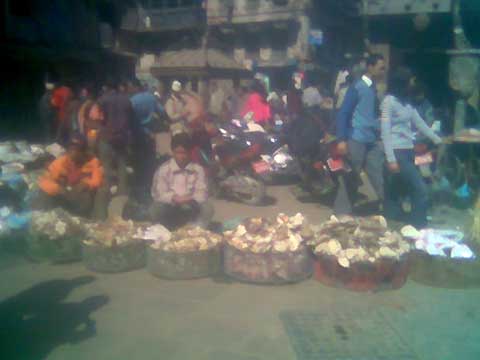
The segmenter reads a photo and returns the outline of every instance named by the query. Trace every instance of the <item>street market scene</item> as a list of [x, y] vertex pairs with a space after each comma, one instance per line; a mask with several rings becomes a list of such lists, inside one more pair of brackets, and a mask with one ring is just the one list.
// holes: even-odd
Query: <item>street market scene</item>
[[480, 358], [480, 140], [480, 1], [468, 0], [4, 0], [0, 37], [5, 67], [0, 95], [0, 236], [0, 358], [28, 360], [51, 359], [294, 360], [475, 360]]

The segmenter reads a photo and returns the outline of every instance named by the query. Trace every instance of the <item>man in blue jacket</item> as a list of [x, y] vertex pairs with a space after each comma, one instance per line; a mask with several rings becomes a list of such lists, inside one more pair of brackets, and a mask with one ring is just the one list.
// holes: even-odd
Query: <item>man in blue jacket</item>
[[[384, 76], [386, 69], [384, 58], [380, 55], [371, 55], [367, 60], [367, 72], [359, 79], [351, 85], [347, 92], [343, 103], [337, 115], [336, 132], [338, 142], [337, 149], [339, 154], [347, 158], [354, 172], [358, 175], [364, 168], [380, 202], [384, 198], [383, 179], [384, 153], [379, 139], [380, 129], [380, 122], [378, 114], [378, 101], [375, 82]], [[351, 180], [359, 177], [340, 177], [338, 193], [334, 206], [335, 214], [350, 214], [358, 194], [358, 184]]]
[[144, 201], [148, 199], [151, 186], [152, 179], [156, 169], [156, 149], [155, 132], [156, 128], [155, 123], [160, 119], [160, 115], [163, 110], [156, 96], [149, 89], [145, 90], [139, 81], [135, 80], [133, 83], [134, 94], [130, 99], [132, 105], [134, 117], [133, 128], [133, 164], [135, 176], [133, 194], [138, 201]]

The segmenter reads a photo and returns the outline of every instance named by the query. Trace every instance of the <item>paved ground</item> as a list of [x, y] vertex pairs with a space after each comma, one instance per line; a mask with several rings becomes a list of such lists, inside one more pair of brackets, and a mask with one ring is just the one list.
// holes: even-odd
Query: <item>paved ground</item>
[[[1, 359], [31, 359], [74, 360], [78, 359], [125, 360], [135, 359], [202, 360], [295, 360], [397, 359], [475, 360], [480, 358], [480, 333], [479, 284], [458, 282], [456, 290], [425, 286], [410, 280], [401, 290], [376, 293], [358, 293], [326, 287], [312, 279], [299, 284], [279, 287], [240, 284], [222, 279], [173, 282], [157, 279], [143, 270], [114, 275], [100, 275], [89, 272], [80, 264], [50, 266], [45, 264], [31, 264], [16, 256], [3, 253], [0, 259], [2, 279], [0, 283]], [[270, 195], [278, 200], [275, 204], [261, 208], [252, 208], [221, 201], [217, 202], [217, 221], [241, 215], [266, 215], [283, 211], [289, 213], [301, 211], [316, 222], [328, 218], [329, 210], [318, 205], [297, 203], [285, 187], [269, 188]]]

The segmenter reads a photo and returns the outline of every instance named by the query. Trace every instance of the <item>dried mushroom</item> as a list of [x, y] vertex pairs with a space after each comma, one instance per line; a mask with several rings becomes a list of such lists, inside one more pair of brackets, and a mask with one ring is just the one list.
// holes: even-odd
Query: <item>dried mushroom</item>
[[138, 234], [142, 225], [137, 224], [130, 220], [126, 221], [119, 217], [113, 219], [106, 222], [98, 223], [92, 223], [86, 225], [88, 237], [83, 241], [86, 246], [98, 246], [107, 247], [124, 246], [132, 242], [139, 241]]
[[197, 226], [187, 226], [182, 228], [181, 228], [171, 234], [168, 238], [155, 241], [150, 245], [152, 249], [181, 253], [201, 251], [206, 251], [218, 247], [223, 240], [222, 236], [209, 231]]
[[332, 216], [330, 220], [318, 227], [314, 228], [315, 236], [307, 241], [308, 244], [312, 246], [315, 254], [323, 256], [334, 256], [342, 267], [348, 268], [352, 263], [361, 262], [374, 262], [380, 259], [399, 259], [410, 251], [410, 245], [399, 233], [390, 231], [386, 220], [381, 216], [375, 216], [363, 218], [357, 218], [349, 216], [338, 217]]
[[234, 231], [226, 231], [224, 235], [228, 244], [239, 250], [260, 254], [269, 252], [278, 253], [295, 252], [299, 250], [305, 239], [314, 237], [314, 232], [307, 223], [303, 215], [299, 213], [292, 217], [286, 215], [281, 213], [275, 219], [259, 218], [260, 217], [247, 219], [244, 223], [239, 225]]

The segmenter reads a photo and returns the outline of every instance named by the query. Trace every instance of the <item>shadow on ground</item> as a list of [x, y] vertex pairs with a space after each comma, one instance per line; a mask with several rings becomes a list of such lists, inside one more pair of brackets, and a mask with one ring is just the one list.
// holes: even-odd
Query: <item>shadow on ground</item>
[[65, 298], [76, 288], [93, 282], [95, 278], [91, 276], [85, 276], [67, 280], [54, 280], [41, 283], [3, 301], [0, 305], [0, 317], [1, 321], [0, 334], [0, 358], [7, 359], [37, 360], [46, 358], [55, 348], [64, 344], [73, 344], [78, 343], [96, 335], [96, 324], [90, 317], [91, 313], [106, 305], [110, 299], [105, 296], [95, 296], [89, 297], [79, 302], [64, 302]]

